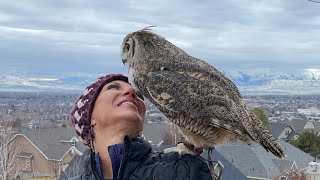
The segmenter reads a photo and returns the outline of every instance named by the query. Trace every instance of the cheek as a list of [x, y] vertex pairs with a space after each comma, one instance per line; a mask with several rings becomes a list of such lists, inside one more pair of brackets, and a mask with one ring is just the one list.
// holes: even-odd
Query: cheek
[[95, 103], [92, 114], [92, 118], [97, 119], [95, 120], [105, 121], [105, 120], [109, 115], [111, 111], [112, 113], [112, 106], [109, 99], [103, 98], [99, 98]]
[[142, 110], [142, 111], [145, 115], [146, 109], [146, 107], [143, 101], [140, 101], [140, 106]]

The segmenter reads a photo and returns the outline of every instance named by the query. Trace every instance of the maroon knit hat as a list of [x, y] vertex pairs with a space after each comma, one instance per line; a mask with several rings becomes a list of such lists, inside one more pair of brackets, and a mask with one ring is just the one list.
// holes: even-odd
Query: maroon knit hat
[[100, 92], [103, 87], [108, 83], [116, 80], [120, 80], [124, 81], [128, 83], [128, 79], [127, 77], [120, 74], [109, 74], [99, 78], [94, 82], [86, 88], [82, 95], [80, 96], [76, 102], [72, 111], [71, 112], [70, 119], [80, 139], [80, 141], [91, 148], [93, 137], [94, 139], [93, 134], [91, 122], [91, 117], [93, 109], [96, 99]]

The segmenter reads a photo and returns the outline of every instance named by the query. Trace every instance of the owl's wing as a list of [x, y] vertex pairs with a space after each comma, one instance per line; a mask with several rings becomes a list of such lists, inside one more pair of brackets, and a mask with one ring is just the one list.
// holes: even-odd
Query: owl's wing
[[240, 121], [237, 113], [235, 99], [238, 101], [242, 101], [241, 96], [238, 96], [239, 92], [237, 89], [231, 89], [236, 86], [229, 80], [232, 84], [232, 85], [221, 86], [221, 82], [225, 79], [213, 79], [210, 75], [211, 72], [207, 72], [173, 71], [165, 68], [164, 70], [155, 72], [150, 72], [143, 77], [143, 81], [136, 83], [141, 85], [139, 89], [141, 89], [143, 94], [153, 103], [169, 118], [173, 119], [182, 116], [190, 117], [195, 120], [216, 127], [222, 128], [238, 135], [248, 136], [244, 127]]

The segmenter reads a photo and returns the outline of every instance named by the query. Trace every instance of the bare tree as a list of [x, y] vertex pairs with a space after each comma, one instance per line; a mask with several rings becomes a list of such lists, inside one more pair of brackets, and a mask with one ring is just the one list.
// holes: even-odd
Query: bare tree
[[51, 161], [50, 160], [49, 165], [54, 174], [56, 179], [57, 179], [60, 173], [60, 162], [58, 161]]
[[296, 171], [287, 171], [289, 172], [285, 172], [281, 175], [274, 178], [274, 180], [288, 180], [286, 179], [293, 180], [306, 180], [306, 174], [304, 172]]
[[18, 176], [21, 172], [23, 168], [23, 164], [18, 164], [16, 160], [17, 154], [18, 156], [21, 151], [21, 147], [18, 141], [13, 141], [11, 138], [13, 137], [13, 133], [11, 124], [9, 121], [5, 121], [1, 116], [0, 121], [0, 180], [9, 180], [13, 179]]
[[289, 168], [282, 172], [280, 175], [273, 178], [275, 180], [288, 180], [286, 179], [293, 180], [305, 180], [306, 178], [306, 174], [304, 173], [304, 169], [298, 169], [296, 165], [295, 167], [295, 162], [294, 162], [291, 167], [292, 168]]
[[82, 168], [81, 164], [83, 163], [82, 157], [81, 159], [81, 156], [78, 155], [76, 156], [69, 162], [69, 166], [65, 169], [64, 173], [67, 179], [71, 177], [73, 177], [79, 175], [82, 171], [81, 166]]

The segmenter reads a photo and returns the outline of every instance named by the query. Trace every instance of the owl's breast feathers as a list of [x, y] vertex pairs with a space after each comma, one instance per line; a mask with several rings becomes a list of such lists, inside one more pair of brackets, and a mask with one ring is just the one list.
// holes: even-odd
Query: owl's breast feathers
[[[187, 117], [192, 120], [197, 122], [201, 125], [211, 126], [215, 127], [222, 128], [235, 134], [243, 136], [249, 136], [245, 132], [245, 130], [242, 125], [238, 120], [240, 116], [234, 111], [236, 108], [236, 103], [232, 100], [237, 97], [230, 98], [229, 96], [234, 94], [230, 93], [220, 85], [222, 80], [217, 81], [211, 77], [199, 72], [189, 72], [165, 70], [161, 71], [144, 73], [140, 73], [135, 77], [135, 81], [142, 93], [153, 103], [170, 119], [176, 124], [181, 124], [180, 126], [184, 127], [184, 123], [178, 121], [183, 118], [176, 118], [179, 117]], [[239, 102], [243, 100], [239, 99], [236, 101]]]

